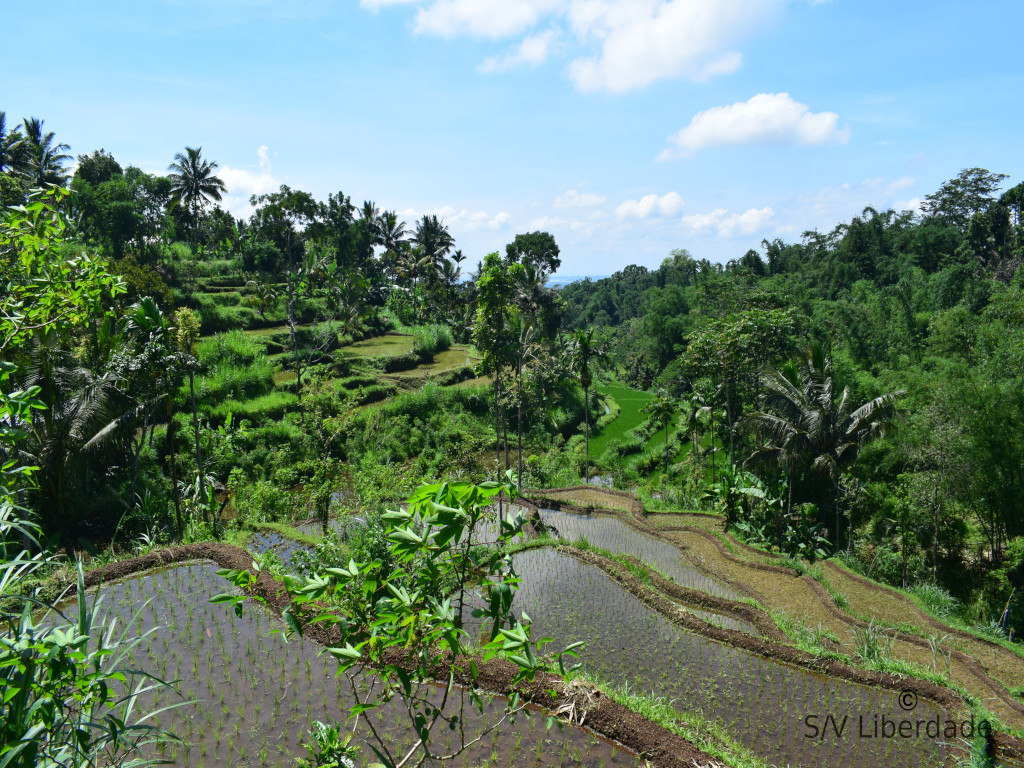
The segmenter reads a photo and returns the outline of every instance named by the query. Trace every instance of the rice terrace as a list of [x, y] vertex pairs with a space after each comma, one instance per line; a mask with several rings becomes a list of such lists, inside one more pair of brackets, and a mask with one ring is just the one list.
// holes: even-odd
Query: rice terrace
[[53, 3], [4, 8], [6, 71], [0, 98], [0, 768], [1024, 768], [1024, 156], [1020, 1], [885, 3], [874, 0], [423, 0]]

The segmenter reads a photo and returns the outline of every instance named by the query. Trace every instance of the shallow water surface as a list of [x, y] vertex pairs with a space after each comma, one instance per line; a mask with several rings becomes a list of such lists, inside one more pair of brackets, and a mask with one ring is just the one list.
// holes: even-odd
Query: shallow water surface
[[[230, 585], [216, 574], [218, 565], [194, 562], [103, 587], [106, 609], [126, 621], [139, 610], [139, 628], [162, 627], [137, 650], [136, 664], [167, 679], [177, 679], [181, 694], [192, 703], [161, 715], [161, 725], [181, 735], [188, 746], [169, 746], [160, 754], [179, 766], [291, 766], [304, 752], [302, 746], [312, 720], [345, 722], [352, 697], [347, 681], [335, 678], [336, 663], [315, 644], [282, 638], [279, 620], [248, 603], [241, 619], [222, 606], [208, 603], [212, 595], [230, 590]], [[544, 717], [519, 717], [514, 724], [507, 724], [455, 761], [456, 766], [520, 766], [531, 768], [554, 766], [614, 767], [635, 765], [636, 757], [580, 728], [544, 730]], [[369, 715], [392, 749], [411, 746], [414, 736], [395, 706], [390, 706]], [[504, 704], [496, 698], [480, 717], [466, 704], [466, 733], [495, 721]], [[457, 735], [438, 729], [437, 748], [457, 747]], [[164, 691], [154, 702], [162, 706], [181, 700]], [[374, 762], [373, 753], [365, 749], [362, 762]], [[365, 725], [356, 738], [363, 743]]]
[[[682, 711], [700, 711], [707, 720], [718, 721], [733, 738], [772, 764], [829, 768], [880, 768], [939, 765], [942, 748], [938, 740], [865, 738], [858, 734], [859, 717], [868, 729], [882, 716], [897, 722], [908, 715], [899, 708], [896, 693], [847, 683], [776, 662], [681, 629], [628, 593], [598, 568], [551, 549], [535, 549], [516, 554], [514, 564], [522, 582], [513, 602], [516, 613], [525, 611], [533, 620], [533, 638], [553, 637], [553, 653], [576, 639], [587, 642], [580, 659], [592, 674], [615, 685], [669, 699]], [[827, 715], [848, 721], [842, 737], [819, 732], [820, 741], [810, 737], [810, 724], [821, 725]], [[934, 717], [939, 712], [922, 700], [914, 718]]]
[[670, 544], [635, 530], [617, 518], [605, 515], [579, 514], [546, 509], [541, 509], [540, 515], [543, 522], [557, 531], [558, 537], [568, 542], [584, 539], [591, 544], [616, 554], [630, 555], [652, 566], [664, 575], [682, 586], [702, 591], [715, 596], [736, 600], [742, 597], [736, 590], [704, 574], [686, 561], [679, 549]]

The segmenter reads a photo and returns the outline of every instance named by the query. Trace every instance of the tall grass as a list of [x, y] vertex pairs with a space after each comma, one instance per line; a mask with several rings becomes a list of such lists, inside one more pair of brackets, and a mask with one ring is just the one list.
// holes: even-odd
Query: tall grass
[[446, 325], [436, 324], [417, 326], [412, 329], [415, 351], [427, 355], [432, 355], [450, 348], [453, 342], [451, 331]]
[[218, 334], [212, 338], [201, 340], [195, 349], [197, 357], [204, 368], [209, 368], [221, 362], [226, 362], [230, 364], [245, 364], [250, 363], [265, 354], [265, 343], [260, 339], [236, 329]]

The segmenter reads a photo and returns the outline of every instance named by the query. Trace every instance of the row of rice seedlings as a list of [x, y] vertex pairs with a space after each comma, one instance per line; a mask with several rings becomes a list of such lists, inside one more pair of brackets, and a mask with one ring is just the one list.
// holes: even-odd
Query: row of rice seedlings
[[544, 509], [539, 512], [544, 523], [555, 528], [563, 541], [572, 542], [582, 539], [599, 548], [618, 554], [630, 555], [649, 565], [682, 586], [727, 599], [738, 600], [744, 597], [727, 585], [709, 577], [687, 562], [677, 547], [636, 530], [617, 518], [603, 515], [584, 515]]
[[[143, 629], [156, 625], [163, 627], [137, 653], [139, 665], [178, 680], [179, 690], [192, 704], [161, 714], [161, 724], [184, 737], [187, 746], [164, 745], [152, 754], [184, 767], [235, 764], [282, 767], [294, 765], [312, 720], [345, 722], [350, 696], [341, 679], [334, 678], [335, 663], [316, 646], [295, 640], [287, 644], [278, 631], [280, 622], [253, 606], [240, 619], [208, 599], [226, 588], [214, 564], [187, 564], [106, 587], [104, 602], [109, 610], [124, 618], [140, 608], [139, 625]], [[565, 729], [553, 742], [541, 718], [519, 718], [514, 726], [504, 729], [463, 756], [464, 766], [487, 764], [497, 767], [583, 765], [604, 768], [635, 765], [635, 758], [579, 729]], [[411, 746], [415, 738], [396, 705], [368, 714], [393, 744]], [[487, 722], [501, 711], [496, 703], [481, 718], [467, 718], [467, 729]], [[171, 702], [166, 691], [145, 702], [157, 707]]]
[[[743, 744], [772, 763], [808, 766], [914, 766], [935, 764], [942, 745], [931, 739], [870, 739], [857, 736], [857, 718], [863, 714], [870, 729], [875, 714], [898, 720], [904, 716], [892, 692], [858, 686], [774, 661], [681, 629], [626, 592], [599, 569], [551, 549], [533, 549], [515, 555], [515, 567], [523, 581], [515, 598], [516, 611], [525, 611], [533, 621], [533, 636], [555, 638], [551, 651], [577, 640], [587, 641], [581, 658], [588, 671], [603, 679], [672, 700], [683, 710], [701, 710], [707, 719], [720, 721]], [[806, 716], [850, 716], [844, 738], [809, 739]], [[922, 701], [920, 717], [938, 713]]]

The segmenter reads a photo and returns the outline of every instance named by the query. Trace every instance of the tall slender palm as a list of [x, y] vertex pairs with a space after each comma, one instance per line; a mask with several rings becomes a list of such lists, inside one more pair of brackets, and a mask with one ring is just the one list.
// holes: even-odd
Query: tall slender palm
[[22, 173], [25, 169], [25, 137], [21, 134], [21, 125], [16, 125], [8, 131], [6, 127], [6, 113], [0, 110], [0, 172], [11, 173]]
[[679, 402], [662, 390], [642, 408], [642, 412], [654, 419], [665, 431], [665, 449], [662, 463], [667, 467], [669, 440], [669, 427], [672, 417], [679, 411]]
[[220, 201], [227, 189], [224, 183], [214, 172], [218, 167], [217, 162], [209, 162], [201, 157], [202, 148], [185, 147], [185, 153], [177, 153], [168, 168], [172, 173], [167, 176], [171, 182], [171, 209], [183, 204], [192, 213], [193, 227], [193, 247], [198, 226], [198, 216], [201, 209], [210, 201]]
[[589, 485], [589, 390], [593, 382], [593, 373], [592, 368], [597, 362], [607, 359], [607, 354], [602, 339], [595, 337], [593, 327], [575, 330], [570, 337], [570, 352], [569, 365], [572, 372], [577, 378], [584, 391], [585, 443], [585, 482]]
[[450, 252], [454, 245], [454, 239], [436, 215], [424, 215], [416, 227], [413, 238], [414, 243], [423, 249], [424, 254], [431, 258], [435, 265]]
[[747, 415], [745, 426], [765, 441], [765, 445], [750, 456], [748, 463], [773, 462], [790, 474], [798, 470], [806, 470], [824, 480], [823, 506], [832, 508], [835, 520], [834, 545], [838, 550], [840, 526], [840, 480], [843, 472], [857, 460], [861, 448], [885, 434], [897, 419], [897, 399], [906, 393], [901, 390], [882, 395], [856, 408], [849, 402], [849, 389], [844, 389], [837, 400], [834, 395], [834, 375], [831, 354], [823, 344], [816, 341], [806, 348], [800, 360], [777, 369], [769, 369], [761, 375], [762, 384], [765, 389], [764, 410]]
[[65, 152], [71, 148], [65, 143], [55, 143], [53, 131], [43, 132], [43, 120], [33, 117], [23, 120], [25, 137], [24, 142], [25, 173], [31, 184], [41, 186], [49, 184], [62, 185], [67, 181], [68, 175], [63, 165], [73, 158]]
[[399, 266], [400, 273], [413, 282], [413, 294], [414, 324], [418, 322], [418, 298], [420, 283], [424, 278], [428, 278], [434, 273], [435, 265], [432, 258], [417, 246], [406, 250], [400, 259]]

